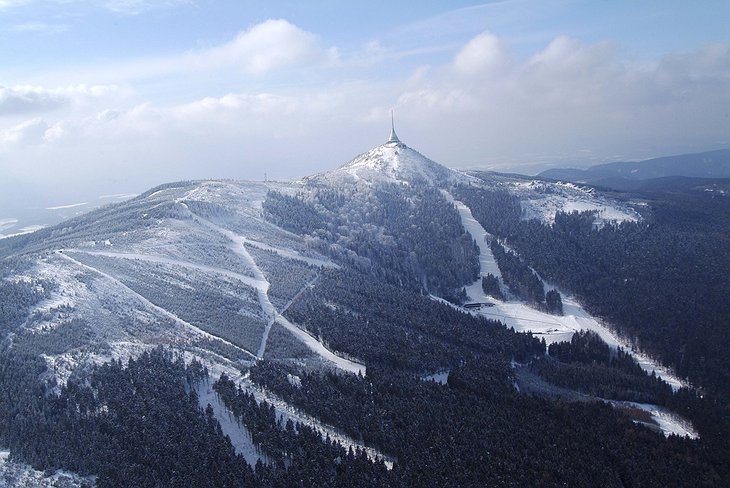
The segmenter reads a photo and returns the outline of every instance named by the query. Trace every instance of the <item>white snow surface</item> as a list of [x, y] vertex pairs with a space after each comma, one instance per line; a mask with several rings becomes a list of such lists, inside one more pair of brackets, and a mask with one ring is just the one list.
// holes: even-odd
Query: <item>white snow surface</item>
[[249, 263], [258, 284], [256, 288], [258, 295], [259, 302], [265, 314], [269, 319], [257, 354], [257, 358], [263, 358], [265, 352], [268, 336], [271, 328], [275, 322], [281, 325], [291, 332], [309, 348], [316, 353], [342, 370], [356, 374], [365, 372], [364, 365], [337, 355], [325, 347], [322, 343], [305, 331], [292, 323], [277, 311], [268, 296], [269, 283], [251, 255], [246, 249], [246, 238], [207, 220], [194, 216], [196, 221], [229, 238], [233, 243], [231, 249]]
[[73, 208], [88, 205], [88, 202], [84, 202], [82, 203], [78, 203], [70, 204], [55, 206], [47, 207], [46, 210], [56, 210]]
[[606, 198], [598, 194], [591, 188], [585, 187], [571, 183], [555, 182], [547, 182], [536, 180], [522, 181], [518, 180], [506, 181], [506, 189], [512, 193], [520, 197], [525, 219], [538, 219], [547, 223], [553, 223], [557, 212], [570, 213], [574, 211], [597, 211], [596, 225], [601, 226], [608, 222], [621, 222], [626, 221], [633, 222], [641, 220], [641, 215], [631, 207]]
[[636, 408], [643, 410], [651, 414], [651, 417], [665, 436], [674, 435], [681, 437], [688, 437], [691, 439], [698, 439], [699, 435], [693, 426], [691, 422], [672, 412], [663, 407], [652, 404], [641, 403], [625, 401], [610, 401], [610, 403], [616, 406], [624, 406]]
[[53, 473], [49, 473], [33, 469], [30, 465], [9, 461], [9, 451], [3, 449], [0, 453], [0, 488], [15, 488], [19, 487], [28, 488], [73, 488], [85, 486], [95, 486], [95, 477], [82, 477], [77, 474], [61, 470], [54, 471]]
[[423, 183], [435, 186], [439, 183], [452, 182], [466, 182], [474, 180], [472, 177], [445, 167], [429, 159], [413, 149], [402, 143], [389, 142], [360, 155], [348, 163], [332, 171], [304, 179], [315, 181], [326, 182], [335, 186], [345, 184], [359, 183], [369, 185], [376, 183], [397, 183], [402, 184]]
[[340, 268], [340, 266], [329, 260], [305, 256], [295, 250], [288, 248], [275, 247], [252, 239], [247, 239], [246, 243], [259, 249], [273, 252], [284, 258], [300, 261], [315, 267]]
[[229, 437], [236, 453], [241, 454], [251, 467], [255, 467], [258, 460], [270, 465], [270, 460], [253, 442], [250, 431], [228, 410], [216, 392], [212, 389], [213, 383], [209, 380], [198, 383], [196, 391], [198, 396], [199, 405], [204, 409], [210, 404], [213, 409], [214, 416], [221, 426], [223, 434]]

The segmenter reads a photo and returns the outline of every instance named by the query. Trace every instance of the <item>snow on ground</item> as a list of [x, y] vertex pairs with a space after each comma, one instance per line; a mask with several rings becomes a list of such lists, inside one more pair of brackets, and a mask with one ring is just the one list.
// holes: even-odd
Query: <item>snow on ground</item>
[[35, 470], [30, 466], [25, 464], [9, 461], [9, 451], [4, 450], [0, 452], [0, 488], [13, 488], [17, 487], [30, 488], [63, 488], [90, 487], [95, 486], [95, 481], [94, 477], [82, 477], [76, 474], [60, 470], [51, 473]]
[[449, 193], [444, 191], [443, 193], [449, 201], [455, 204], [461, 218], [463, 226], [476, 242], [480, 249], [480, 253], [479, 257], [480, 263], [480, 271], [483, 276], [490, 273], [498, 278], [502, 278], [501, 272], [491, 251], [488, 243], [492, 236], [480, 224], [473, 216], [471, 210], [463, 203], [454, 199]]
[[34, 232], [41, 229], [45, 228], [47, 226], [38, 224], [39, 225], [31, 225], [20, 228], [18, 231], [10, 234], [0, 234], [0, 239], [18, 236]]
[[229, 437], [236, 452], [242, 455], [249, 465], [254, 469], [258, 460], [267, 464], [271, 463], [270, 459], [254, 444], [250, 432], [226, 407], [218, 395], [213, 389], [213, 383], [209, 380], [199, 382], [196, 390], [200, 407], [204, 409], [210, 404], [213, 409], [214, 416], [221, 426], [223, 434]]
[[328, 349], [319, 341], [307, 332], [295, 325], [281, 315], [278, 315], [276, 322], [288, 330], [314, 352], [323, 358], [335, 364], [340, 369], [355, 374], [365, 374], [366, 370], [365, 365], [356, 362], [336, 355]]
[[271, 405], [273, 405], [282, 424], [289, 420], [307, 425], [321, 434], [323, 438], [328, 436], [334, 441], [338, 442], [346, 449], [352, 448], [353, 450], [360, 449], [364, 451], [371, 460], [382, 459], [388, 469], [392, 469], [395, 460], [373, 448], [366, 446], [362, 443], [353, 439], [332, 426], [325, 424], [318, 419], [288, 404], [270, 392], [259, 387], [246, 378], [240, 378], [239, 383], [255, 396], [256, 400], [260, 402], [265, 400]]
[[259, 285], [257, 289], [259, 302], [266, 316], [269, 317], [257, 355], [258, 358], [263, 358], [266, 348], [269, 333], [275, 321], [290, 331], [308, 347], [324, 359], [333, 363], [342, 370], [357, 374], [365, 372], [365, 366], [350, 360], [338, 356], [329, 350], [320, 342], [305, 331], [293, 324], [276, 311], [268, 296], [269, 283], [251, 255], [246, 249], [247, 239], [212, 222], [192, 214], [195, 221], [229, 238], [232, 242], [232, 250], [243, 258], [250, 266]]
[[84, 203], [79, 203], [63, 205], [48, 207], [46, 207], [46, 210], [57, 210], [74, 208], [82, 206], [88, 205], [88, 202], [82, 202]]
[[56, 384], [53, 388], [54, 393], [59, 394], [62, 386], [67, 384], [69, 378], [73, 372], [90, 365], [99, 365], [107, 363], [113, 360], [120, 360], [125, 364], [132, 358], [136, 358], [144, 352], [153, 349], [155, 345], [126, 341], [105, 343], [104, 350], [95, 351], [75, 350], [56, 355], [40, 354], [47, 366], [47, 370], [41, 375], [41, 380], [48, 381], [52, 379], [56, 379]]
[[[556, 289], [561, 293], [564, 313], [560, 316], [549, 314], [535, 309], [522, 302], [514, 300], [503, 302], [487, 296], [482, 292], [480, 280], [467, 287], [467, 293], [473, 301], [488, 303], [492, 305], [483, 307], [475, 312], [488, 318], [498, 320], [520, 332], [531, 332], [536, 336], [545, 339], [546, 343], [569, 341], [575, 332], [582, 330], [590, 330], [597, 333], [611, 347], [621, 347], [632, 354], [643, 369], [649, 373], [654, 372], [676, 390], [683, 386], [688, 386], [687, 382], [673, 374], [670, 369], [661, 365], [655, 360], [638, 351], [627, 341], [620, 338], [603, 323], [588, 313], [573, 296], [546, 282], [546, 289]], [[456, 202], [464, 227], [474, 236], [487, 234], [479, 222], [470, 217], [472, 212], [462, 202]], [[491, 250], [488, 246], [480, 246], [480, 265], [484, 262], [491, 267], [494, 260]], [[480, 275], [485, 272], [480, 269]]]
[[250, 245], [259, 249], [273, 252], [284, 258], [301, 261], [312, 266], [319, 267], [339, 268], [339, 265], [329, 260], [315, 258], [304, 256], [293, 249], [276, 247], [257, 241], [251, 239], [247, 239], [246, 242]]
[[699, 435], [690, 422], [678, 415], [660, 406], [649, 404], [625, 401], [610, 401], [614, 406], [637, 408], [647, 412], [651, 414], [651, 418], [656, 422], [662, 432], [665, 436], [674, 435], [695, 439], [699, 438]]
[[610, 200], [598, 194], [592, 189], [571, 183], [557, 182], [547, 182], [535, 180], [525, 181], [517, 181], [507, 182], [509, 191], [520, 196], [526, 219], [538, 219], [548, 223], [553, 223], [557, 212], [590, 211], [597, 211], [597, 225], [609, 222], [637, 221], [642, 219], [640, 214], [630, 207]]
[[429, 159], [413, 149], [402, 143], [386, 143], [358, 156], [348, 163], [332, 171], [304, 179], [323, 180], [335, 185], [361, 183], [368, 185], [378, 183], [397, 183], [409, 185], [413, 182], [425, 183], [434, 186], [440, 181], [449, 180], [463, 182], [472, 181], [473, 177], [447, 168]]
[[65, 254], [58, 252], [57, 255], [83, 268], [98, 274], [110, 281], [119, 287], [124, 289], [142, 303], [146, 309], [153, 311], [162, 316], [173, 321], [173, 322], [197, 336], [222, 342], [228, 346], [235, 348], [253, 357], [252, 353], [224, 339], [209, 333], [183, 320], [173, 313], [154, 304], [146, 298], [125, 285], [114, 277], [97, 269], [80, 262]]
[[14, 226], [18, 223], [18, 219], [16, 218], [0, 218], [0, 232], [13, 227]]
[[254, 278], [224, 269], [211, 266], [198, 264], [190, 262], [161, 256], [135, 253], [125, 253], [101, 251], [89, 251], [78, 249], [80, 250], [69, 250], [75, 252], [82, 252], [88, 254], [115, 258], [145, 261], [165, 265], [180, 266], [180, 267], [193, 269], [209, 273], [223, 275], [240, 281], [250, 287], [257, 289], [265, 284], [259, 278]]
[[[274, 407], [283, 425], [290, 419], [295, 423], [299, 422], [308, 426], [320, 433], [324, 437], [329, 436], [332, 440], [340, 443], [345, 449], [352, 448], [353, 450], [362, 449], [371, 460], [382, 459], [388, 469], [392, 469], [394, 460], [379, 451], [351, 438], [337, 429], [287, 403], [276, 395], [264, 389], [250, 380], [247, 373], [243, 374], [234, 364], [224, 358], [216, 357], [212, 360], [206, 357], [188, 351], [183, 353], [187, 363], [195, 358], [208, 368], [211, 384], [216, 382], [222, 374], [226, 374], [236, 385], [254, 395], [257, 402], [265, 401]], [[205, 356], [215, 356], [208, 351], [204, 351]]]
[[[44, 259], [37, 262], [33, 272], [33, 277], [58, 284], [58, 289], [53, 291], [50, 298], [43, 300], [32, 308], [25, 326], [32, 330], [46, 331], [55, 328], [59, 325], [57, 318], [53, 312], [60, 307], [73, 307], [79, 301], [89, 296], [89, 292], [85, 284], [76, 279], [82, 273], [75, 269], [55, 263], [48, 259]], [[43, 318], [30, 323], [30, 317], [37, 316]]]
[[119, 193], [117, 194], [111, 194], [101, 195], [100, 194], [99, 199], [106, 200], [124, 200], [132, 198], [138, 196], [138, 194], [136, 193]]

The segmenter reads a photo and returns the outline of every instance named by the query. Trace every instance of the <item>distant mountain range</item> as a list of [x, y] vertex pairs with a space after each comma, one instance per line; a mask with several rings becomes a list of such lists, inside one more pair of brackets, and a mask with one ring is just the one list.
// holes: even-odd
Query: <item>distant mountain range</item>
[[634, 187], [629, 182], [669, 177], [716, 178], [730, 178], [730, 149], [712, 151], [663, 157], [634, 162], [614, 162], [593, 166], [586, 169], [562, 168], [550, 169], [539, 174], [540, 177], [615, 188]]

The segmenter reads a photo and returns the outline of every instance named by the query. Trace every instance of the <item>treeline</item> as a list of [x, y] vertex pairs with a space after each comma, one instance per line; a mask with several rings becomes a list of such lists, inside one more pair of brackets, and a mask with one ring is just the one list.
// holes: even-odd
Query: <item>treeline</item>
[[510, 291], [523, 300], [538, 305], [544, 305], [545, 299], [545, 295], [543, 283], [535, 273], [517, 256], [513, 253], [507, 250], [494, 238], [490, 245], [491, 250], [500, 269], [505, 284], [509, 287]]
[[305, 328], [316, 337], [320, 337], [329, 348], [365, 361], [368, 366], [378, 364], [420, 373], [431, 372], [455, 366], [472, 355], [492, 355], [509, 360], [513, 358], [523, 360], [544, 352], [545, 344], [528, 334], [519, 334], [507, 329], [500, 323], [471, 315], [429, 298], [374, 279], [368, 275], [350, 270], [324, 270], [315, 288], [305, 291], [285, 314], [287, 318]]
[[487, 230], [503, 239], [545, 278], [576, 294], [591, 313], [607, 320], [622, 335], [634, 341], [636, 345], [674, 368], [676, 372], [702, 387], [700, 391], [680, 390], [671, 400], [673, 409], [691, 419], [713, 455], [727, 457], [730, 453], [730, 356], [726, 353], [730, 344], [730, 301], [726, 299], [730, 294], [730, 220], [730, 198], [714, 198], [700, 193], [688, 194], [666, 192], [631, 195], [651, 201], [646, 221], [594, 226], [595, 213], [589, 212], [558, 213], [552, 226], [536, 220], [520, 220], [519, 199], [502, 192], [462, 186], [452, 189], [454, 195], [470, 207], [474, 216]]
[[435, 188], [416, 185], [406, 187], [394, 184], [383, 184], [366, 191], [354, 187], [336, 188], [310, 187], [303, 195], [291, 196], [271, 191], [262, 205], [266, 219], [297, 234], [310, 236], [312, 244], [338, 261], [389, 282], [414, 289], [423, 289], [455, 301], [459, 300], [462, 285], [475, 281], [478, 273], [478, 248], [469, 234], [464, 230], [456, 208]]
[[[395, 457], [397, 461], [387, 480], [389, 486], [684, 486], [721, 486], [726, 480], [725, 463], [719, 459], [708, 461], [700, 443], [675, 437], [667, 438], [635, 425], [623, 414], [600, 402], [583, 404], [558, 402], [517, 394], [510, 382], [508, 363], [483, 356], [470, 359], [451, 371], [447, 386], [424, 380], [415, 375], [384, 367], [368, 366], [367, 376], [310, 373], [279, 364], [261, 362], [252, 369], [250, 378], [288, 401]], [[300, 384], [286, 380], [289, 375], [298, 375]]]
[[300, 261], [283, 257], [271, 251], [258, 248], [246, 243], [246, 250], [250, 253], [270, 284], [267, 294], [274, 305], [280, 310], [305, 286], [317, 277], [317, 268]]
[[483, 292], [487, 295], [500, 300], [504, 301], [505, 297], [502, 291], [499, 280], [497, 277], [490, 273], [482, 277], [481, 283]]
[[259, 344], [259, 339], [266, 325], [254, 288], [237, 281], [218, 276], [202, 275], [200, 279], [190, 278], [185, 268], [141, 261], [81, 253], [69, 253], [71, 257], [81, 262], [118, 277], [123, 284], [155, 305], [173, 313], [181, 319], [215, 336], [220, 337], [251, 352], [255, 352]]

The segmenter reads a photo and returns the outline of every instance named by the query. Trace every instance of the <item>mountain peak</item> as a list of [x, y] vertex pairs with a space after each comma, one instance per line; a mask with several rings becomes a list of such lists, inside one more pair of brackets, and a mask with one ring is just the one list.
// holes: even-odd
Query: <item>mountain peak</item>
[[455, 171], [435, 162], [403, 143], [396, 134], [391, 113], [391, 129], [390, 136], [387, 142], [368, 151], [358, 156], [349, 162], [332, 171], [306, 178], [304, 180], [325, 182], [332, 184], [341, 184], [354, 183], [370, 185], [378, 183], [422, 184], [434, 186], [457, 179], [472, 179], [465, 174]]
[[461, 174], [447, 168], [429, 159], [400, 141], [394, 133], [386, 143], [376, 147], [358, 156], [351, 161], [332, 171], [312, 177], [311, 179], [335, 184], [350, 183], [363, 183], [369, 185], [381, 183], [421, 184], [434, 185], [449, 180], [454, 176], [465, 177]]

